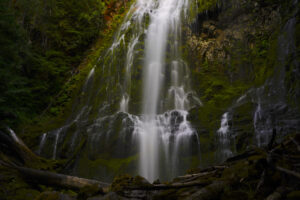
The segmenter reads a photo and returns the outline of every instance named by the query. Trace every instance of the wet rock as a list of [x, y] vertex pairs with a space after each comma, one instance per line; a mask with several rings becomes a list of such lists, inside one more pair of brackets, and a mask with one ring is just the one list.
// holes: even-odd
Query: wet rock
[[203, 32], [207, 34], [211, 37], [214, 37], [215, 36], [215, 32], [217, 28], [216, 29], [215, 22], [211, 20], [207, 20], [209, 21], [204, 21], [202, 25], [203, 31]]
[[69, 196], [70, 195], [65, 194], [55, 191], [47, 191], [42, 193], [34, 200], [74, 200], [76, 199]]
[[123, 197], [118, 195], [118, 194], [114, 192], [111, 192], [107, 194], [103, 196], [103, 195], [96, 196], [88, 198], [87, 200], [127, 200], [128, 198]]
[[124, 196], [129, 199], [135, 199], [133, 200], [144, 199], [148, 199], [150, 200], [152, 195], [153, 195], [153, 192], [152, 191], [142, 190], [125, 190], [123, 194], [123, 196]]
[[86, 199], [86, 198], [94, 196], [102, 192], [103, 191], [99, 190], [99, 186], [98, 188], [95, 184], [94, 186], [87, 186], [81, 189], [80, 188], [79, 194], [80, 195], [78, 195], [80, 199]]
[[274, 105], [272, 109], [271, 108], [270, 112], [275, 114], [276, 113], [277, 115], [281, 115], [285, 114], [288, 110], [288, 106], [285, 104], [280, 104], [282, 103]]

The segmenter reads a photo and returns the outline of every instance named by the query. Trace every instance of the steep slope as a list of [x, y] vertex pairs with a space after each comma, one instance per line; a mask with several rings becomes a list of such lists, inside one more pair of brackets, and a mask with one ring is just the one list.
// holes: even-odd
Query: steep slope
[[[278, 141], [285, 135], [299, 131], [299, 66], [298, 43], [298, 11], [299, 3], [295, 1], [282, 2], [278, 1], [235, 1], [201, 1], [188, 4], [191, 11], [181, 25], [181, 33], [178, 41], [172, 42], [176, 35], [170, 33], [167, 45], [164, 86], [160, 95], [159, 113], [156, 123], [163, 134], [170, 132], [161, 142], [161, 150], [157, 150], [158, 160], [172, 160], [165, 162], [159, 162], [159, 173], [166, 178], [174, 176], [169, 168], [177, 166], [175, 175], [182, 174], [187, 168], [200, 166], [205, 167], [222, 161], [228, 157], [243, 151], [252, 145], [263, 146], [268, 143], [274, 129], [276, 129]], [[36, 149], [45, 157], [59, 159], [71, 159], [75, 161], [66, 167], [66, 172], [82, 176], [110, 180], [117, 174], [127, 173], [137, 174], [143, 158], [140, 153], [138, 135], [146, 130], [141, 116], [143, 105], [143, 67], [147, 36], [145, 31], [151, 21], [152, 10], [145, 4], [133, 4], [115, 38], [113, 44], [97, 61], [87, 77], [73, 104], [72, 112], [57, 123], [52, 121], [47, 122], [56, 129], [44, 128], [39, 144], [35, 143]], [[180, 72], [186, 85], [172, 87], [174, 59], [173, 44], [176, 44], [182, 57], [180, 68], [187, 70]], [[181, 148], [181, 152], [176, 151], [176, 138], [184, 129], [190, 130], [190, 144], [187, 149]], [[182, 95], [184, 109], [189, 112], [188, 116], [178, 108], [172, 106], [172, 91], [175, 92], [174, 99]], [[174, 152], [179, 153], [175, 160], [167, 154], [175, 156]], [[171, 95], [167, 97], [168, 87]]]
[[[237, 152], [241, 152], [250, 145], [265, 146], [271, 137], [273, 129], [277, 130], [279, 139], [286, 134], [299, 131], [299, 67], [298, 38], [299, 3], [295, 1], [220, 1], [220, 4], [198, 14], [196, 22], [192, 26], [192, 30], [188, 32], [188, 47], [193, 51], [187, 51], [187, 55], [191, 62], [193, 78], [193, 84], [205, 106], [191, 111], [191, 119], [197, 126], [200, 137], [200, 144], [207, 144], [202, 147], [204, 163], [208, 163], [216, 159], [220, 161]], [[200, 1], [199, 9], [204, 9], [200, 5], [205, 4]], [[216, 151], [213, 159], [211, 152]]]
[[[43, 114], [30, 124], [20, 127], [21, 137], [36, 153], [45, 158], [44, 163], [34, 167], [76, 176], [110, 182], [114, 181], [107, 198], [159, 198], [200, 198], [203, 193], [204, 199], [229, 198], [262, 199], [274, 194], [275, 196], [297, 198], [298, 177], [298, 155], [299, 137], [290, 138], [272, 151], [269, 144], [280, 143], [285, 138], [300, 131], [300, 118], [299, 13], [299, 2], [295, 0], [282, 1], [274, 0], [263, 1], [259, 0], [201, 0], [195, 1], [169, 0], [161, 1], [139, 0], [133, 2], [126, 15], [119, 14], [123, 9], [122, 3], [109, 4], [105, 16], [108, 24], [90, 53]], [[17, 197], [22, 200], [24, 192], [29, 194], [26, 199], [36, 197], [41, 199], [52, 195], [56, 198], [72, 198], [85, 199], [98, 193], [94, 188], [87, 188], [80, 191], [65, 191], [60, 188], [55, 188], [59, 193], [48, 187], [31, 185], [14, 172], [3, 167], [4, 174], [2, 183], [9, 182], [3, 191], [9, 193], [11, 199]], [[184, 174], [192, 167], [191, 173], [196, 173], [196, 178], [191, 175], [180, 177], [169, 183], [159, 183]], [[196, 181], [191, 184], [192, 188], [176, 190], [171, 187], [181, 187], [183, 182], [189, 182], [190, 178]], [[6, 158], [7, 144], [1, 144], [1, 157]], [[150, 183], [139, 176], [132, 177], [141, 174], [154, 183]], [[224, 193], [209, 194], [210, 189]], [[215, 166], [227, 160], [221, 167]], [[153, 68], [157, 69], [156, 73], [150, 72]], [[198, 178], [204, 172], [205, 178]], [[127, 173], [131, 175], [118, 176]], [[14, 187], [14, 179], [17, 183]]]

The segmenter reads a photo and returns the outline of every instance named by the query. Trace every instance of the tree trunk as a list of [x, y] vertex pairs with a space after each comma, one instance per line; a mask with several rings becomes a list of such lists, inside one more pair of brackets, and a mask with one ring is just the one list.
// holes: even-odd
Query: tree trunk
[[6, 133], [0, 131], [0, 143], [2, 143], [2, 145], [6, 146], [6, 148], [11, 150], [14, 154], [16, 154], [19, 159], [26, 165], [28, 166], [32, 166], [38, 162], [40, 162], [41, 158], [39, 157], [28, 148], [25, 144], [15, 133], [12, 129], [8, 128], [8, 132]]
[[79, 190], [86, 187], [92, 187], [97, 189], [101, 192], [104, 193], [108, 192], [108, 188], [110, 184], [102, 182], [95, 180], [87, 179], [78, 177], [55, 173], [47, 171], [39, 170], [25, 167], [21, 167], [11, 164], [0, 161], [0, 163], [4, 166], [12, 168], [17, 170], [27, 181], [34, 182], [41, 184], [56, 186], [72, 189], [79, 189]]

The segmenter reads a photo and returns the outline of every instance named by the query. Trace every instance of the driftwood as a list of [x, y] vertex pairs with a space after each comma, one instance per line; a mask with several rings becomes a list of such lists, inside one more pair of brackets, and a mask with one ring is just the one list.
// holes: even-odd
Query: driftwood
[[88, 179], [72, 176], [61, 174], [40, 170], [24, 167], [17, 166], [13, 164], [0, 161], [0, 164], [7, 167], [17, 170], [22, 176], [26, 178], [26, 180], [33, 182], [36, 182], [40, 184], [59, 186], [60, 187], [74, 189], [79, 189], [79, 190], [86, 187], [92, 187], [97, 188], [100, 192], [104, 193], [109, 191], [108, 190], [109, 184], [95, 180]]

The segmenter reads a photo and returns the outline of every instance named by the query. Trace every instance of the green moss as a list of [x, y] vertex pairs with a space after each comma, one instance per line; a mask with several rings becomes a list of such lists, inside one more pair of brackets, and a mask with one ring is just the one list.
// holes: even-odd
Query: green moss
[[197, 156], [192, 156], [183, 158], [183, 161], [181, 161], [185, 163], [185, 166], [188, 166], [190, 168], [194, 168], [199, 167], [201, 161], [200, 160], [199, 156], [195, 155]]
[[131, 157], [119, 159], [112, 159], [106, 160], [102, 159], [98, 159], [91, 164], [90, 167], [94, 168], [100, 165], [104, 166], [110, 170], [111, 170], [116, 173], [116, 174], [121, 172], [124, 169], [132, 162], [136, 161], [137, 160], [137, 156], [131, 156]]
[[246, 161], [242, 161], [244, 162], [239, 162], [231, 166], [231, 167], [224, 170], [222, 176], [223, 179], [226, 180], [238, 181], [244, 178], [248, 177], [251, 172], [250, 172], [252, 169], [248, 162]]
[[173, 189], [169, 189], [171, 190], [166, 190], [162, 192], [161, 192], [158, 194], [153, 196], [153, 200], [165, 200], [178, 199], [178, 192], [180, 191]]
[[127, 174], [123, 174], [115, 177], [112, 184], [111, 185], [111, 191], [118, 192], [122, 191], [123, 190], [127, 187], [141, 187], [146, 188], [144, 187], [152, 186], [146, 179], [140, 176], [133, 177]]
[[[128, 172], [126, 171], [130, 171], [129, 167], [136, 164], [137, 159], [137, 155], [132, 156], [125, 158], [111, 158], [111, 155], [107, 154], [107, 155], [102, 154], [97, 156], [99, 157], [98, 158], [94, 160], [89, 159], [86, 152], [83, 152], [80, 156], [76, 169], [76, 174], [78, 174], [78, 176], [89, 178], [95, 178], [95, 176], [99, 178], [103, 181], [110, 181], [117, 175], [118, 175]], [[90, 170], [85, 170], [88, 168]], [[85, 151], [87, 150], [86, 148]]]
[[56, 200], [60, 199], [60, 196], [58, 192], [45, 192], [41, 194], [34, 200]]
[[198, 13], [201, 13], [205, 11], [210, 10], [215, 8], [218, 2], [218, 0], [199, 0], [197, 1], [198, 3]]
[[0, 166], [0, 172], [1, 176], [0, 183], [1, 187], [0, 192], [0, 197], [2, 197], [8, 200], [31, 200], [33, 199], [40, 194], [40, 191], [35, 188], [34, 188], [26, 182], [25, 182], [23, 178], [17, 174], [15, 170], [9, 169], [5, 167]]
[[[68, 117], [70, 116], [73, 110], [73, 104], [80, 94], [82, 87], [85, 82], [87, 76], [91, 69], [97, 65], [99, 59], [106, 51], [111, 44], [114, 37], [113, 36], [124, 18], [127, 10], [134, 1], [131, 1], [127, 3], [126, 11], [123, 7], [119, 7], [111, 13], [113, 17], [110, 22], [106, 26], [100, 33], [99, 39], [96, 41], [89, 51], [86, 52], [86, 56], [82, 63], [77, 67], [76, 72], [70, 79], [66, 81], [61, 90], [51, 101], [50, 106], [43, 112], [41, 116], [36, 117], [29, 122], [27, 121], [19, 126], [17, 132], [21, 132], [23, 133], [22, 137], [26, 143], [31, 147], [33, 146], [37, 146], [37, 139], [41, 133], [47, 132], [63, 125]], [[99, 99], [98, 103], [104, 99], [107, 95], [97, 95], [103, 97]], [[102, 66], [100, 71], [96, 67], [96, 73], [102, 73]], [[116, 92], [113, 89], [112, 92]], [[115, 86], [111, 88], [116, 88], [114, 83]]]
[[86, 186], [80, 189], [79, 193], [78, 194], [78, 199], [87, 199], [89, 197], [94, 196], [102, 192], [102, 191], [99, 187], [99, 186], [95, 184], [96, 185]]
[[298, 190], [299, 191], [294, 191], [289, 193], [288, 195], [287, 193], [287, 198], [286, 196], [287, 200], [296, 200], [300, 199], [300, 191]]
[[16, 200], [31, 200], [35, 198], [36, 196], [40, 194], [40, 192], [36, 190], [29, 188], [23, 188], [16, 190], [12, 197], [7, 199]]
[[111, 185], [111, 191], [119, 192], [123, 190], [125, 188], [123, 187], [127, 187], [131, 185], [132, 185], [133, 179], [133, 177], [127, 174], [123, 174], [125, 175], [116, 176], [114, 179], [113, 183]]
[[266, 155], [259, 154], [259, 155], [252, 156], [247, 159], [250, 161], [258, 161], [262, 159], [266, 159]]
[[210, 166], [214, 164], [216, 160], [216, 152], [214, 151], [209, 151], [211, 152], [206, 152], [201, 154], [201, 162], [200, 164], [202, 167], [206, 167]]
[[249, 191], [235, 190], [234, 188], [226, 187], [225, 186], [225, 190], [223, 194], [222, 195], [221, 200], [233, 199], [238, 200], [245, 200], [249, 199], [248, 194]]
[[135, 176], [133, 182], [133, 184], [137, 186], [141, 186], [145, 187], [152, 186], [152, 184], [151, 184], [144, 178], [138, 175], [139, 176]]

